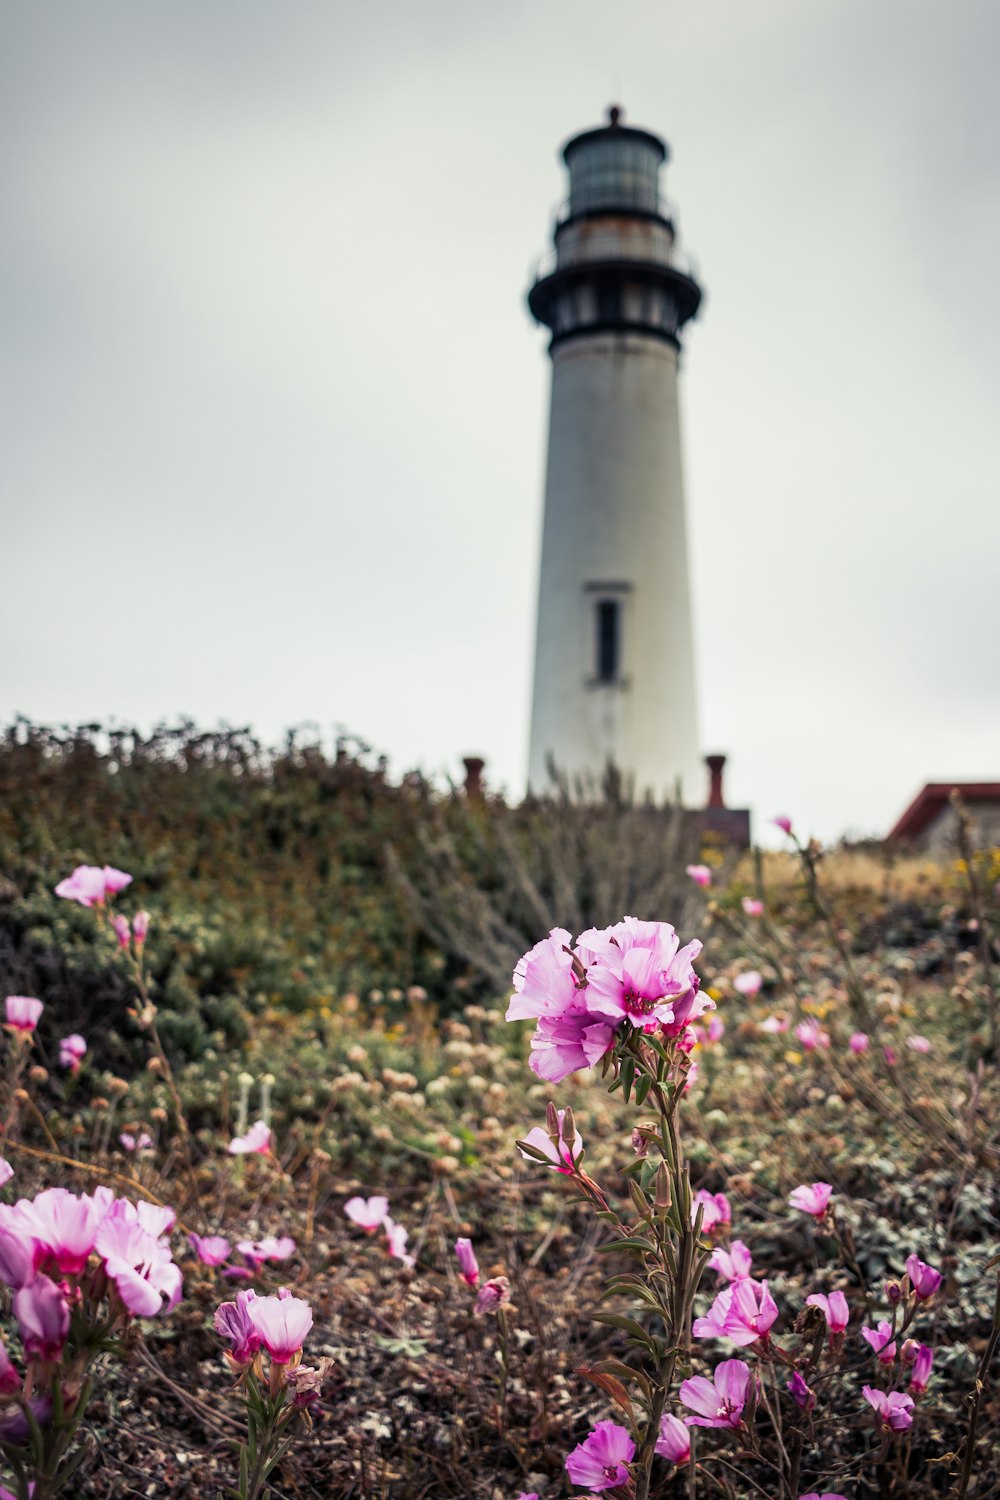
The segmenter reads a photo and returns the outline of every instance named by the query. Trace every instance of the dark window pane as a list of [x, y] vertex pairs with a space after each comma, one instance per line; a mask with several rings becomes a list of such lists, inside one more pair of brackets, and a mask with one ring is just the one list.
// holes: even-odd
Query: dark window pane
[[618, 600], [602, 600], [597, 603], [596, 610], [597, 642], [597, 678], [603, 682], [612, 682], [618, 679], [619, 671], [620, 637], [620, 605]]

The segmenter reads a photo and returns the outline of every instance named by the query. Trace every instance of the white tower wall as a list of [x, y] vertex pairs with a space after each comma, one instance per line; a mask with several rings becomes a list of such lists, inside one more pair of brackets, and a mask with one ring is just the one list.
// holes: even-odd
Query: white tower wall
[[[553, 347], [552, 389], [533, 701], [529, 779], [535, 790], [546, 786], [548, 757], [564, 772], [600, 771], [609, 760], [634, 778], [637, 791], [674, 796], [679, 783], [689, 805], [704, 778], [699, 759], [678, 404], [676, 348], [661, 338], [641, 333], [606, 332], [570, 339]], [[619, 662], [615, 681], [599, 680], [597, 605], [607, 599], [619, 609]]]
[[678, 396], [679, 332], [700, 306], [701, 289], [676, 250], [673, 213], [660, 196], [659, 174], [667, 149], [656, 135], [620, 125], [620, 111], [611, 110], [609, 125], [574, 136], [562, 152], [570, 173], [570, 198], [557, 218], [554, 247], [528, 295], [531, 312], [551, 330], [552, 387], [529, 768], [530, 788], [545, 790], [550, 760], [560, 772], [600, 774], [610, 761], [633, 780], [637, 793], [699, 801], [701, 788]]

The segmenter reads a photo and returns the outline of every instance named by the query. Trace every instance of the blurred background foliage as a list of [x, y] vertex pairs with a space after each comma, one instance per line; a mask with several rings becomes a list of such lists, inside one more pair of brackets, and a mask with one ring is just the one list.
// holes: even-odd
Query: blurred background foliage
[[119, 1025], [127, 988], [87, 912], [53, 896], [53, 886], [78, 863], [116, 865], [135, 877], [120, 906], [153, 913], [149, 957], [165, 1041], [194, 1057], [217, 1032], [227, 1044], [245, 1042], [250, 1020], [271, 1004], [293, 1013], [330, 1003], [333, 996], [421, 988], [445, 1013], [472, 998], [503, 992], [519, 954], [555, 924], [602, 925], [625, 911], [669, 911], [681, 927], [693, 897], [683, 866], [698, 853], [698, 829], [675, 808], [638, 805], [613, 775], [587, 803], [557, 783], [552, 796], [511, 807], [495, 795], [469, 800], [461, 788], [437, 789], [418, 772], [391, 781], [385, 763], [359, 742], [341, 739], [331, 757], [303, 732], [291, 732], [280, 749], [264, 747], [247, 729], [160, 725], [147, 736], [126, 728], [36, 726], [21, 719], [0, 739], [0, 967], [9, 991], [44, 995], [69, 1028], [94, 1036], [108, 1066], [127, 1061], [128, 1044]]

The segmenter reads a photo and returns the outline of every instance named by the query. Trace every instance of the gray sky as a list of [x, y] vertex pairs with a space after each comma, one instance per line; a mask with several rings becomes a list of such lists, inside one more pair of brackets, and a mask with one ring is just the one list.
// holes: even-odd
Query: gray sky
[[673, 146], [665, 183], [707, 290], [706, 309], [687, 334], [682, 395], [703, 746], [729, 751], [728, 797], [822, 833], [885, 830], [926, 778], [1000, 776], [1000, 152], [1000, 9], [993, 0], [560, 0], [355, 4], [246, 0], [53, 3], [0, 3], [0, 496], [3, 524], [1, 716], [249, 722], [268, 739], [300, 721], [343, 727], [389, 753], [394, 769], [458, 770], [462, 753], [484, 752], [492, 779], [518, 793], [525, 773], [548, 384], [545, 331], [533, 328], [522, 298], [565, 187], [556, 149], [614, 100]]

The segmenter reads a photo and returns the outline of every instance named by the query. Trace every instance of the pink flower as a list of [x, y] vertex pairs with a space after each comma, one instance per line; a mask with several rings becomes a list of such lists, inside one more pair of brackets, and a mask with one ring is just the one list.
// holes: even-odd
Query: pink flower
[[768, 1289], [767, 1281], [756, 1282], [751, 1278], [741, 1278], [731, 1284], [732, 1297], [730, 1309], [725, 1321], [725, 1336], [739, 1346], [747, 1346], [760, 1340], [766, 1343], [769, 1335], [769, 1330], [778, 1316], [778, 1309]]
[[866, 1325], [861, 1328], [861, 1335], [877, 1355], [879, 1362], [886, 1364], [890, 1364], [895, 1360], [897, 1352], [897, 1346], [893, 1338], [892, 1326], [889, 1322], [884, 1320], [879, 1322], [875, 1330]]
[[[140, 1216], [135, 1207], [126, 1201], [118, 1201], [99, 1227], [95, 1248], [104, 1259], [107, 1276], [114, 1282], [124, 1306], [135, 1316], [151, 1317], [173, 1309], [180, 1300], [182, 1292], [182, 1276], [179, 1268], [173, 1263], [169, 1246], [161, 1240], [157, 1231], [164, 1226], [163, 1213], [151, 1205], [141, 1204], [139, 1208], [147, 1211]], [[170, 1225], [173, 1221], [173, 1210], [167, 1210]]]
[[714, 1008], [710, 999], [695, 1002], [701, 982], [691, 966], [703, 946], [697, 940], [681, 948], [677, 934], [670, 924], [661, 922], [641, 922], [631, 917], [608, 930], [609, 944], [588, 968], [585, 1002], [589, 1010], [610, 1018], [618, 1025], [624, 1018], [641, 1027], [655, 1020], [680, 1029], [705, 1010]]
[[864, 1396], [880, 1418], [880, 1426], [885, 1431], [902, 1431], [912, 1425], [913, 1398], [906, 1394], [894, 1391], [886, 1393], [866, 1385], [862, 1387]]
[[59, 1060], [60, 1066], [67, 1068], [74, 1074], [79, 1072], [82, 1060], [87, 1051], [87, 1044], [82, 1035], [75, 1033], [62, 1039], [59, 1044], [60, 1048]]
[[771, 819], [771, 822], [789, 836], [792, 834], [792, 821], [785, 815], [780, 815]]
[[929, 1300], [939, 1289], [943, 1280], [943, 1275], [912, 1254], [907, 1259], [905, 1264], [912, 1288], [918, 1300]]
[[134, 940], [137, 947], [141, 947], [145, 941], [151, 919], [150, 913], [142, 909], [134, 915], [132, 925]]
[[536, 1076], [552, 1083], [560, 1082], [572, 1073], [591, 1067], [603, 1057], [613, 1044], [615, 1032], [607, 1017], [590, 1011], [580, 1005], [559, 1015], [540, 1016], [532, 1037], [529, 1064]]
[[920, 1344], [912, 1364], [912, 1370], [910, 1382], [910, 1390], [915, 1395], [920, 1395], [926, 1390], [933, 1365], [934, 1351], [931, 1346]]
[[0, 1280], [17, 1290], [32, 1280], [35, 1274], [37, 1245], [16, 1216], [18, 1204], [13, 1210], [8, 1210], [9, 1217], [0, 1222]]
[[735, 988], [739, 993], [748, 998], [752, 998], [759, 994], [763, 981], [762, 976], [758, 971], [752, 970], [739, 974], [733, 982]]
[[287, 1236], [276, 1238], [272, 1236], [256, 1241], [243, 1240], [237, 1243], [236, 1250], [250, 1262], [258, 1266], [270, 1261], [279, 1262], [286, 1260], [296, 1251], [296, 1241], [291, 1237]]
[[811, 1294], [806, 1300], [806, 1305], [818, 1307], [823, 1313], [831, 1334], [841, 1333], [847, 1328], [850, 1314], [845, 1294], [839, 1290], [831, 1292], [828, 1296], [824, 1294]]
[[727, 1281], [731, 1282], [751, 1276], [752, 1257], [750, 1250], [742, 1241], [737, 1240], [732, 1242], [729, 1252], [720, 1247], [714, 1250], [709, 1260], [709, 1266]]
[[323, 1384], [328, 1367], [328, 1361], [323, 1361], [320, 1368], [316, 1368], [300, 1365], [288, 1370], [285, 1375], [285, 1383], [292, 1393], [293, 1406], [299, 1409], [306, 1409], [315, 1405], [321, 1397]]
[[787, 1017], [779, 1015], [773, 1015], [768, 1017], [760, 1023], [759, 1029], [770, 1034], [779, 1034], [786, 1033], [790, 1028], [790, 1021]]
[[220, 1305], [215, 1314], [214, 1327], [219, 1334], [230, 1342], [231, 1358], [236, 1365], [247, 1365], [261, 1347], [262, 1336], [250, 1317], [249, 1308], [256, 1299], [256, 1293], [250, 1289], [238, 1293], [235, 1302], [226, 1302]]
[[228, 1259], [231, 1249], [229, 1240], [222, 1236], [200, 1236], [193, 1232], [188, 1235], [189, 1243], [200, 1261], [207, 1266], [214, 1267], [221, 1265]]
[[480, 1288], [474, 1308], [475, 1317], [494, 1313], [501, 1307], [510, 1302], [510, 1284], [508, 1278], [504, 1276], [499, 1276], [488, 1279]]
[[709, 866], [701, 864], [689, 865], [686, 868], [686, 874], [691, 878], [694, 883], [703, 888], [709, 887], [712, 882], [712, 872]]
[[733, 1289], [730, 1285], [723, 1288], [715, 1297], [705, 1316], [695, 1319], [692, 1326], [692, 1335], [697, 1339], [719, 1338], [727, 1336], [727, 1322], [731, 1311], [733, 1296]]
[[731, 1222], [731, 1208], [727, 1197], [724, 1193], [712, 1194], [704, 1190], [700, 1190], [693, 1195], [691, 1210], [691, 1223], [695, 1223], [699, 1206], [703, 1204], [702, 1232], [707, 1234], [719, 1228], [728, 1226]]
[[39, 1275], [14, 1294], [13, 1308], [26, 1354], [46, 1360], [57, 1360], [60, 1356], [70, 1330], [70, 1309], [60, 1289], [48, 1276]]
[[152, 1139], [147, 1133], [142, 1132], [137, 1139], [131, 1132], [122, 1132], [119, 1136], [119, 1141], [125, 1150], [131, 1152], [141, 1152], [153, 1149], [154, 1143]]
[[13, 1208], [20, 1228], [35, 1241], [35, 1262], [39, 1267], [51, 1259], [61, 1275], [75, 1275], [82, 1271], [94, 1249], [98, 1229], [115, 1198], [110, 1189], [98, 1188], [93, 1195], [75, 1195], [59, 1187], [42, 1190], [33, 1200], [22, 1200]]
[[[27, 1417], [21, 1406], [7, 1408], [0, 1416], [0, 1441], [21, 1445], [29, 1442], [30, 1430]], [[47, 1397], [32, 1397], [27, 1403], [28, 1409], [38, 1426], [44, 1428], [53, 1418], [53, 1401]], [[35, 1486], [33, 1481], [28, 1486], [29, 1497], [34, 1494]], [[16, 1500], [16, 1496], [9, 1499]]]
[[806, 1051], [811, 1051], [817, 1048], [828, 1048], [830, 1044], [830, 1035], [813, 1017], [798, 1024], [795, 1028], [795, 1036]]
[[565, 1175], [572, 1175], [574, 1162], [580, 1158], [584, 1150], [582, 1137], [575, 1127], [572, 1141], [567, 1140], [564, 1133], [565, 1110], [556, 1111], [558, 1146], [544, 1127], [536, 1126], [523, 1138], [523, 1143], [518, 1143], [520, 1154], [530, 1160], [536, 1159], [522, 1149], [522, 1144], [542, 1153], [551, 1163], [551, 1168]]
[[357, 1195], [348, 1200], [344, 1207], [344, 1213], [353, 1222], [370, 1234], [376, 1232], [388, 1217], [389, 1203], [386, 1197], [377, 1195], [366, 1200]]
[[128, 949], [131, 939], [131, 930], [128, 918], [121, 914], [116, 914], [111, 920], [111, 925], [116, 935], [120, 949]]
[[844, 1496], [830, 1492], [825, 1492], [821, 1495], [816, 1492], [810, 1492], [800, 1497], [800, 1500], [845, 1500]]
[[885, 1047], [883, 1050], [883, 1056], [886, 1063], [890, 1068], [896, 1066], [898, 1059], [896, 1051], [891, 1047]]
[[388, 1251], [391, 1257], [398, 1259], [406, 1266], [412, 1268], [415, 1263], [415, 1258], [410, 1254], [406, 1252], [406, 1246], [409, 1236], [407, 1230], [387, 1216], [382, 1223], [386, 1234]]
[[814, 1409], [816, 1404], [816, 1394], [809, 1386], [800, 1372], [795, 1371], [786, 1383], [786, 1387], [797, 1405], [801, 1410], [810, 1411]]
[[627, 1466], [635, 1456], [635, 1445], [624, 1427], [609, 1420], [597, 1422], [590, 1435], [567, 1456], [564, 1466], [573, 1484], [598, 1492], [629, 1483], [630, 1476]]
[[916, 1052], [924, 1054], [931, 1052], [932, 1045], [930, 1041], [925, 1037], [921, 1035], [911, 1035], [906, 1040], [907, 1047]]
[[43, 1002], [35, 998], [22, 996], [8, 996], [5, 1001], [6, 1021], [7, 1026], [16, 1032], [26, 1035], [34, 1032], [44, 1008]]
[[666, 1413], [661, 1417], [658, 1437], [655, 1446], [655, 1452], [672, 1463], [679, 1465], [687, 1462], [690, 1457], [691, 1447], [690, 1436], [687, 1426], [672, 1414]]
[[725, 1033], [725, 1025], [721, 1018], [716, 1014], [712, 1014], [708, 1021], [706, 1035], [709, 1042], [714, 1043], [719, 1042]]
[[470, 1287], [477, 1288], [479, 1281], [479, 1268], [476, 1256], [473, 1249], [471, 1240], [467, 1238], [459, 1238], [455, 1243], [455, 1253], [458, 1260], [462, 1278]]
[[73, 872], [71, 876], [64, 879], [55, 887], [55, 894], [60, 897], [76, 901], [86, 907], [102, 904], [105, 898], [105, 882], [103, 868], [84, 865], [79, 865]]
[[762, 915], [764, 911], [764, 901], [749, 897], [742, 898], [742, 909], [747, 916], [757, 917]]
[[7, 1351], [2, 1339], [0, 1339], [0, 1395], [9, 1395], [21, 1388], [22, 1381], [19, 1373], [10, 1361]]
[[715, 1370], [711, 1380], [703, 1376], [692, 1377], [682, 1382], [679, 1391], [680, 1402], [696, 1415], [685, 1418], [687, 1425], [739, 1428], [748, 1396], [750, 1369], [744, 1361], [734, 1359], [722, 1362]]
[[855, 1054], [862, 1054], [867, 1050], [870, 1040], [868, 1034], [861, 1032], [853, 1032], [849, 1039], [849, 1046]]
[[297, 1249], [296, 1241], [293, 1237], [285, 1235], [277, 1237], [267, 1236], [256, 1243], [256, 1252], [270, 1262], [283, 1262], [292, 1256]]
[[300, 1350], [313, 1324], [313, 1312], [306, 1301], [290, 1295], [253, 1298], [247, 1305], [248, 1317], [273, 1361], [278, 1364], [286, 1364]]
[[249, 1129], [245, 1135], [236, 1137], [231, 1140], [228, 1147], [229, 1153], [234, 1155], [249, 1154], [257, 1154], [268, 1155], [271, 1151], [271, 1129], [262, 1120], [258, 1120]]
[[513, 975], [514, 992], [506, 1013], [507, 1021], [558, 1015], [573, 1008], [577, 1002], [579, 986], [571, 950], [571, 935], [567, 929], [555, 928], [519, 960]]
[[826, 1215], [833, 1190], [830, 1184], [819, 1182], [809, 1185], [801, 1185], [792, 1192], [787, 1201], [793, 1207], [809, 1214], [820, 1220]]
[[5, 1158], [0, 1157], [0, 1188], [6, 1185], [15, 1175], [13, 1168]]
[[126, 888], [132, 881], [132, 876], [110, 866], [96, 867], [81, 865], [76, 868], [71, 875], [59, 883], [55, 889], [56, 896], [73, 900], [86, 907], [103, 904], [105, 900]]

